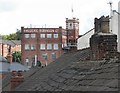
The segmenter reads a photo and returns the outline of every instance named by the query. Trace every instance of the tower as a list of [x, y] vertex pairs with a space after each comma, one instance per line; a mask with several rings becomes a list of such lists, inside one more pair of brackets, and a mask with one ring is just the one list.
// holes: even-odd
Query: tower
[[73, 18], [74, 19], [70, 19], [66, 18], [66, 25], [67, 39], [67, 45], [70, 46], [76, 46], [77, 42], [77, 39], [79, 35], [79, 19]]

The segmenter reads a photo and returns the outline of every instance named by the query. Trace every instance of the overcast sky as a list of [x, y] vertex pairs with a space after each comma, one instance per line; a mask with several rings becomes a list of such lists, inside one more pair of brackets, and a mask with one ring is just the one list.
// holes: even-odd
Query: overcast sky
[[[81, 36], [83, 34], [94, 27], [94, 18], [96, 17], [98, 18], [105, 14], [105, 16], [109, 15], [110, 9], [109, 4], [106, 4], [111, 0], [0, 0], [0, 34], [6, 34], [15, 33], [16, 31], [16, 29], [20, 29], [21, 27], [22, 26], [29, 27], [31, 23], [33, 27], [37, 26], [41, 27], [45, 27], [45, 23], [46, 25], [46, 27], [56, 27], [63, 26], [61, 27], [65, 28], [65, 22], [66, 18], [72, 18], [72, 16], [78, 18], [79, 18], [80, 25], [79, 23], [80, 33]], [[113, 0], [113, 5], [112, 5], [114, 10], [118, 10], [118, 3], [120, 0]], [[73, 15], [72, 12], [71, 10], [73, 6]]]

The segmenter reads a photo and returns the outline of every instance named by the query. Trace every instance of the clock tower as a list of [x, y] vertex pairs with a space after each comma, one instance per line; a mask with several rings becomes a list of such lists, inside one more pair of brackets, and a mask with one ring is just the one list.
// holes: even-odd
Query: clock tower
[[66, 18], [66, 25], [67, 39], [67, 45], [70, 46], [76, 46], [77, 44], [77, 39], [79, 35], [79, 19], [73, 18], [74, 19], [70, 19]]

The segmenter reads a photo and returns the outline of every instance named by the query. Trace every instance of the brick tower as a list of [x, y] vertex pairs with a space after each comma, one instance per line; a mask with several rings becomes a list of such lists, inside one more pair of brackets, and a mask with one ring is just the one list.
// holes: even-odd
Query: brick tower
[[74, 19], [70, 19], [66, 18], [66, 24], [67, 38], [67, 45], [70, 46], [76, 46], [77, 42], [77, 39], [79, 35], [79, 19], [73, 18]]

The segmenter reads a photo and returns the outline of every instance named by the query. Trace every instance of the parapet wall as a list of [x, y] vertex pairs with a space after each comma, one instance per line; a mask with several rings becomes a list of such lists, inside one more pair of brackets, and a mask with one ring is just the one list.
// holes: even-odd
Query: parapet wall
[[103, 16], [99, 18], [100, 19], [96, 18], [94, 19], [95, 33], [101, 32], [104, 33], [109, 33], [109, 16], [105, 16], [107, 17]]

